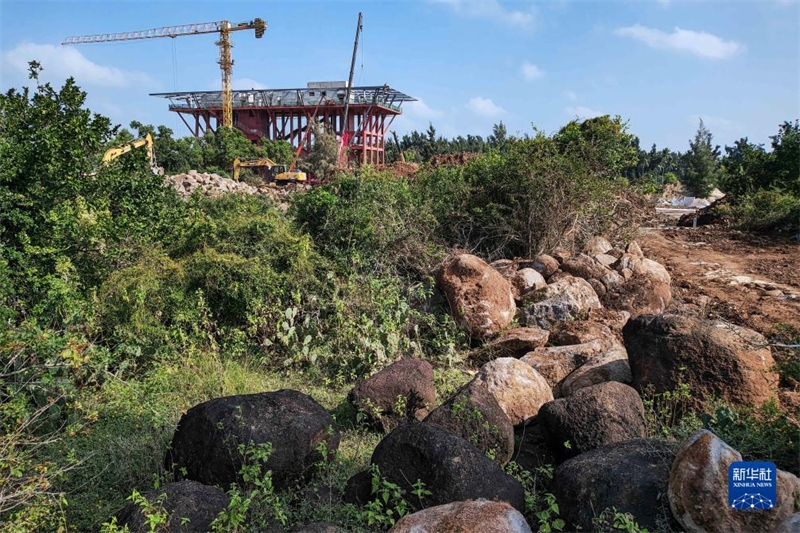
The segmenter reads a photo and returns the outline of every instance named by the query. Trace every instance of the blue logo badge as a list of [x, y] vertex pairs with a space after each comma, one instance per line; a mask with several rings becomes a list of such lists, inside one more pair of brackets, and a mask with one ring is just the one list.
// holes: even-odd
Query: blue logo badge
[[732, 463], [728, 470], [728, 503], [731, 508], [738, 510], [751, 511], [772, 509], [776, 505], [777, 491], [776, 477], [777, 473], [776, 466], [770, 462], [749, 462], [742, 461]]

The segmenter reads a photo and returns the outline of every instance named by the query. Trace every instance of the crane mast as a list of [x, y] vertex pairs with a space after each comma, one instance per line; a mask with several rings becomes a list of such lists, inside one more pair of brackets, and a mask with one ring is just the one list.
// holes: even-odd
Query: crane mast
[[263, 19], [257, 18], [251, 21], [232, 24], [228, 21], [223, 21], [171, 26], [138, 31], [67, 37], [61, 45], [73, 45], [170, 37], [175, 38], [180, 36], [218, 33], [220, 37], [216, 43], [219, 48], [219, 59], [222, 81], [222, 105], [223, 113], [222, 122], [223, 126], [229, 128], [233, 126], [232, 79], [232, 72], [233, 62], [231, 50], [232, 46], [230, 39], [230, 32], [251, 29], [255, 30], [255, 37], [261, 39], [267, 27], [267, 23]]

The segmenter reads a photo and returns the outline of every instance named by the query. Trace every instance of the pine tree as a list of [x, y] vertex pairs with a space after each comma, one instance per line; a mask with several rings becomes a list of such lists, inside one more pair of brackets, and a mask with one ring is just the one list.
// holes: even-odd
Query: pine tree
[[683, 178], [683, 183], [686, 188], [697, 197], [704, 198], [708, 196], [716, 184], [719, 151], [719, 147], [712, 147], [712, 134], [705, 126], [701, 118], [694, 140], [690, 142], [690, 150], [686, 153], [687, 165], [687, 170]]

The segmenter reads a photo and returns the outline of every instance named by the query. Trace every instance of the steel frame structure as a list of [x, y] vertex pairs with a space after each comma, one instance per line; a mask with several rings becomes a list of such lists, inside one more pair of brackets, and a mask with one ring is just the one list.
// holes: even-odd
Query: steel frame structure
[[[349, 163], [381, 165], [385, 163], [385, 134], [396, 116], [401, 115], [401, 103], [417, 100], [384, 84], [383, 86], [351, 87], [346, 125], [345, 120], [346, 87], [261, 90], [257, 89], [233, 91], [233, 125], [244, 133], [249, 139], [257, 142], [263, 138], [289, 141], [296, 150], [304, 143], [303, 151], [310, 151], [313, 144], [313, 135], [306, 135], [307, 128], [316, 122], [324, 125], [341, 139], [347, 139]], [[209, 131], [215, 131], [222, 124], [222, 94], [218, 91], [192, 91], [194, 92], [156, 93], [150, 95], [170, 100], [169, 110], [177, 113], [194, 136], [198, 137]]]

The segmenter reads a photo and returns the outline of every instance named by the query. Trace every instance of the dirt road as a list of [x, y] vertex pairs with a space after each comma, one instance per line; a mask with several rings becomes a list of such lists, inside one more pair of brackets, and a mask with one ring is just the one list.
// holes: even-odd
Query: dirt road
[[646, 255], [664, 264], [672, 275], [675, 306], [683, 305], [709, 318], [721, 318], [756, 330], [769, 337], [785, 332], [788, 325], [800, 332], [800, 244], [788, 238], [752, 236], [715, 228], [682, 229], [650, 229], [638, 240]]

